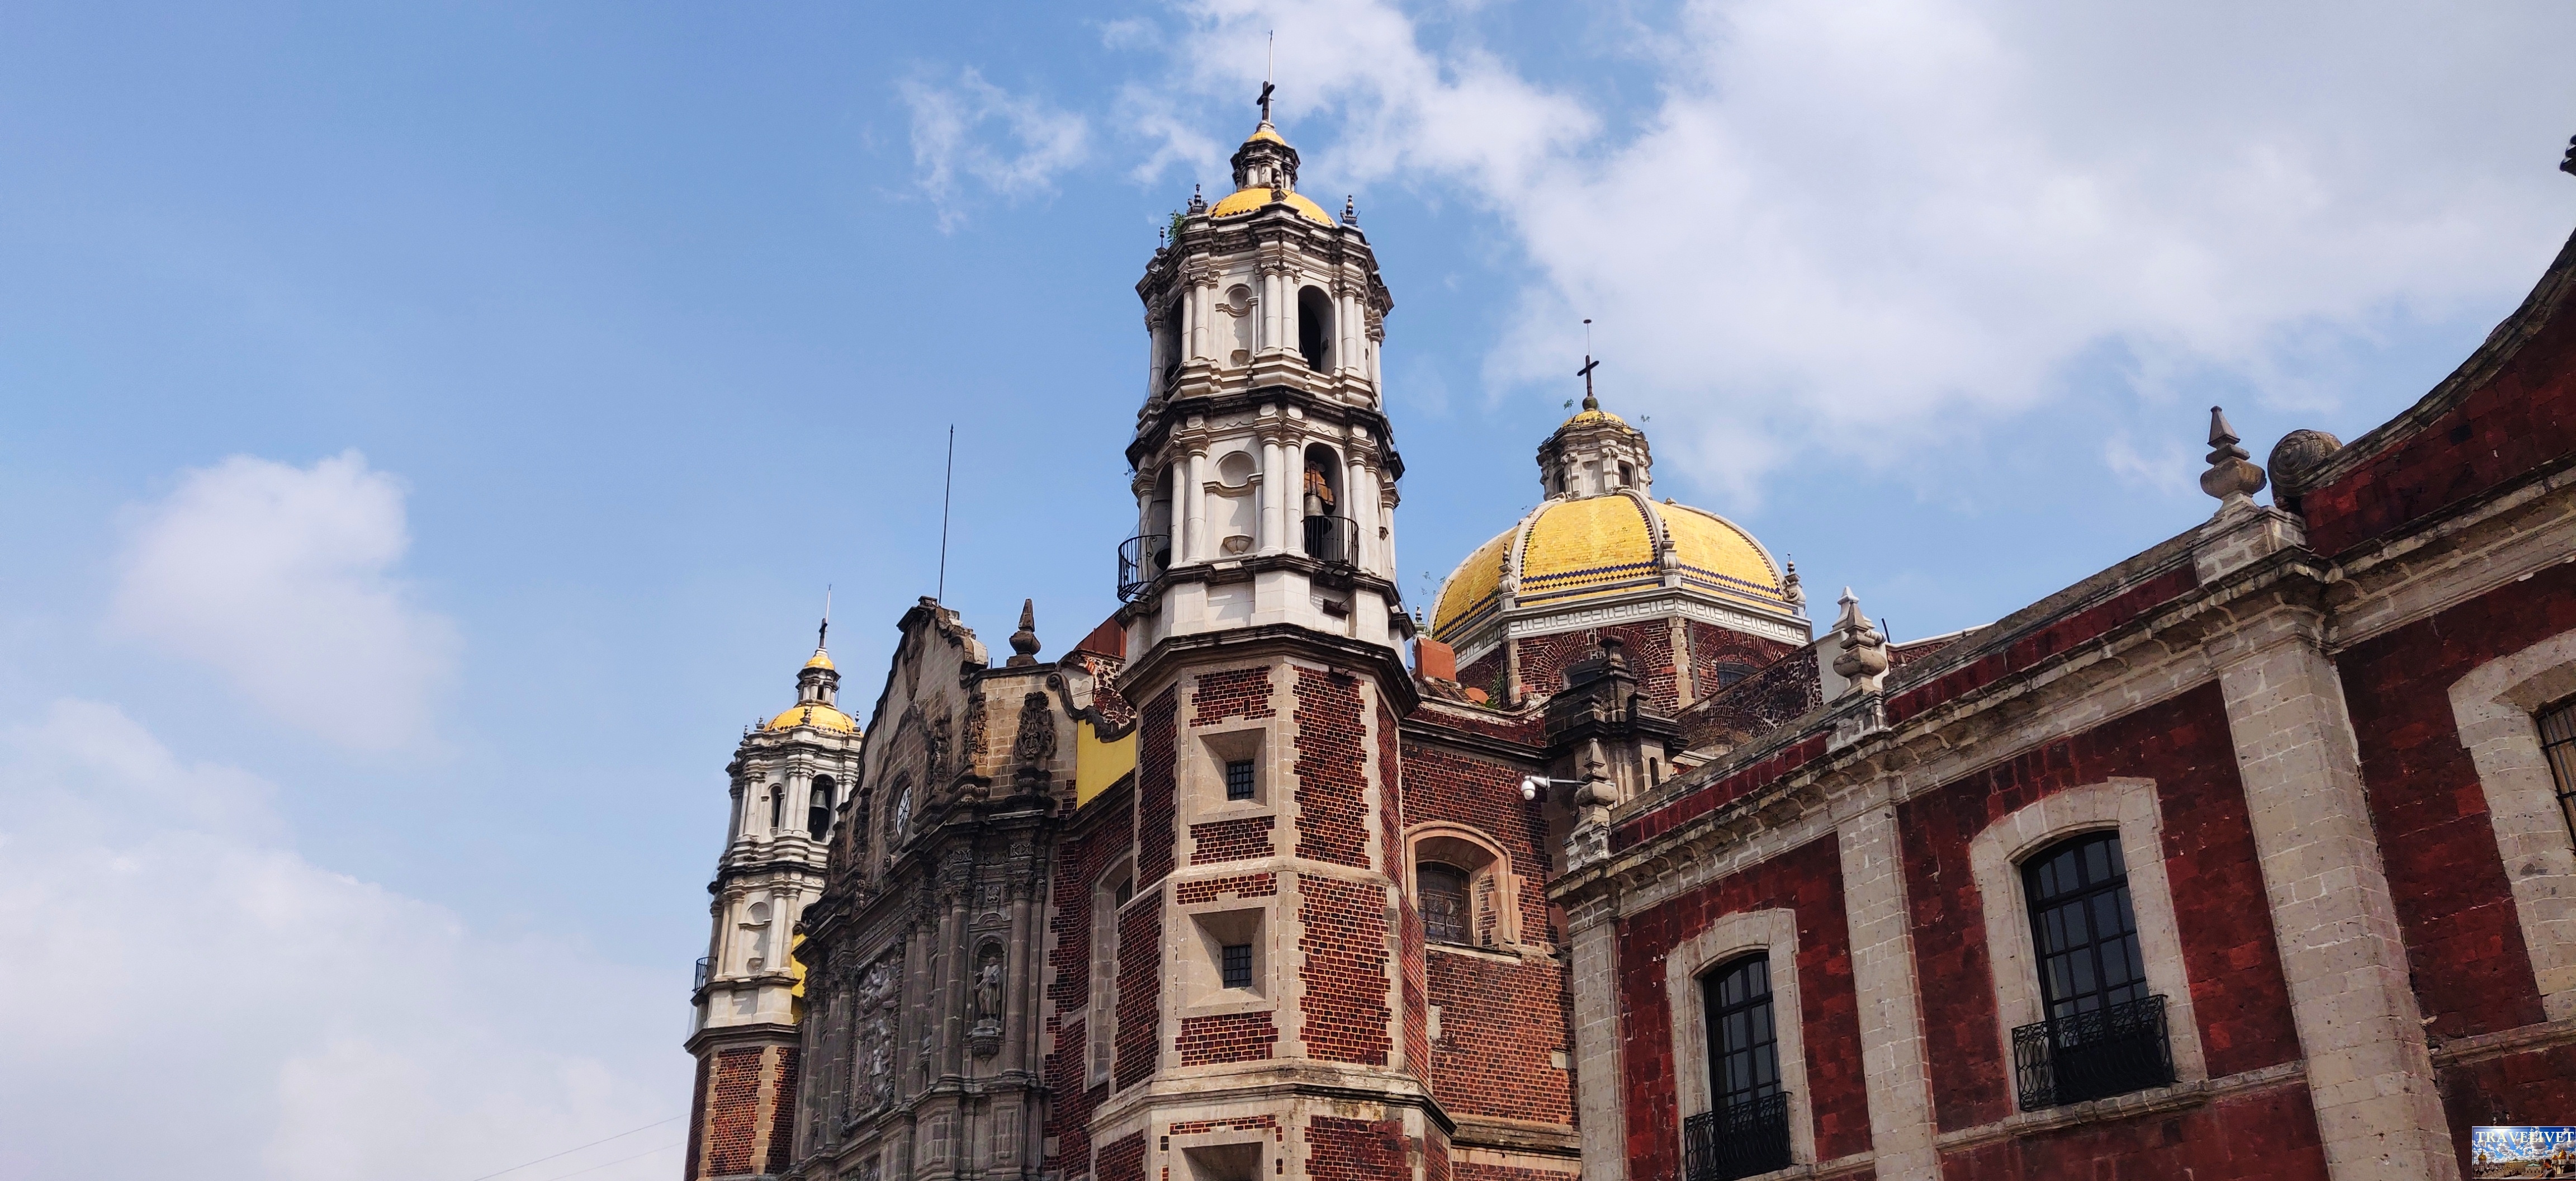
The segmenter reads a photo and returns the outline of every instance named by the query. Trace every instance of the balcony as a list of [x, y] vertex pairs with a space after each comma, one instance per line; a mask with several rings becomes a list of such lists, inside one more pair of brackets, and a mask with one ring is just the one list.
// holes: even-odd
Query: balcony
[[710, 958], [702, 957], [695, 962], [694, 971], [693, 993], [704, 989], [710, 978]]
[[2019, 1027], [2012, 1032], [2017, 1089], [2022, 1110], [2038, 1110], [2171, 1085], [2175, 1079], [2168, 1035], [2165, 997], [2159, 995]]
[[1122, 601], [1131, 601], [1137, 598], [1169, 568], [1171, 558], [1169, 534], [1144, 534], [1128, 539], [1119, 546], [1117, 592]]
[[1685, 1119], [1685, 1181], [1731, 1181], [1789, 1167], [1791, 1163], [1788, 1096], [1787, 1092], [1775, 1092], [1729, 1105], [1724, 1111], [1692, 1115]]
[[1333, 566], [1357, 566], [1359, 551], [1359, 536], [1356, 522], [1346, 517], [1326, 515], [1311, 515], [1303, 518], [1303, 551], [1307, 556]]

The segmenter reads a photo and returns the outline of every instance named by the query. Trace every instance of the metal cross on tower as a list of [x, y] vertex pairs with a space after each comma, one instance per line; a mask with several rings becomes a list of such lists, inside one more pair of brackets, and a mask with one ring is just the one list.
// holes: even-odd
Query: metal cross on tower
[[1583, 321], [1587, 329], [1587, 350], [1584, 364], [1578, 371], [1578, 376], [1585, 378], [1586, 390], [1582, 405], [1585, 410], [1599, 410], [1599, 404], [1594, 392], [1592, 375], [1599, 363], [1589, 354], [1589, 327], [1593, 321], [1587, 318]]

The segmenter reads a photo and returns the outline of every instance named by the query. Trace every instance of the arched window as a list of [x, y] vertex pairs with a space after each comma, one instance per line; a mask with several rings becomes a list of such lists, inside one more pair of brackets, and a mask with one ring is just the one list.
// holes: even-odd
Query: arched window
[[832, 812], [835, 801], [836, 785], [830, 777], [817, 777], [813, 782], [808, 809], [807, 830], [812, 839], [819, 841], [824, 840], [829, 830]]
[[1299, 350], [1309, 368], [1320, 372], [1328, 368], [1331, 358], [1331, 344], [1333, 333], [1331, 299], [1322, 289], [1309, 286], [1300, 289], [1297, 301], [1297, 329]]
[[1463, 945], [1473, 943], [1473, 921], [1468, 872], [1445, 864], [1425, 862], [1417, 866], [1417, 890], [1427, 938], [1432, 942]]
[[1720, 965], [1701, 977], [1712, 1111], [1686, 1117], [1687, 1175], [1694, 1181], [1726, 1181], [1786, 1167], [1791, 1163], [1787, 1095], [1781, 1082], [1772, 988], [1767, 954], [1755, 954]]
[[786, 788], [785, 783], [774, 783], [769, 786], [769, 831], [773, 834], [777, 832], [783, 823]]
[[1160, 355], [1160, 391], [1168, 396], [1176, 382], [1184, 352], [1182, 337], [1183, 305], [1177, 297], [1167, 307], [1154, 342]]
[[2175, 1074], [2162, 996], [2151, 995], [2119, 832], [2101, 831], [2076, 836], [2043, 849], [2021, 863], [2023, 890], [2032, 929], [2044, 1020], [2013, 1031], [2016, 1082], [2024, 1110], [2086, 1101], [2172, 1084]]

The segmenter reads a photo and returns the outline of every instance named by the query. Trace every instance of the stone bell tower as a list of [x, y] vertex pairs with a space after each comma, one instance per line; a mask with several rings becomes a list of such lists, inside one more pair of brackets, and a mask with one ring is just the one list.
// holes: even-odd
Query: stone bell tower
[[818, 634], [818, 647], [798, 672], [796, 703], [746, 732], [728, 768], [730, 807], [727, 844], [710, 887], [712, 928], [708, 956], [698, 962], [694, 994], [695, 1018], [687, 1047], [698, 1060], [685, 1178], [769, 1177], [784, 1172], [790, 1163], [805, 979], [792, 947], [797, 921], [824, 887], [828, 844], [837, 811], [858, 779], [861, 728], [837, 706], [838, 673]]
[[1131, 856], [1100, 877], [1094, 979], [1104, 979], [1087, 1028], [1105, 1096], [1084, 1102], [1086, 1159], [1065, 1161], [1065, 1175], [1184, 1181], [1448, 1177], [1446, 1120], [1429, 1094], [1422, 924], [1412, 898], [1398, 766], [1398, 719], [1416, 703], [1396, 647], [1410, 632], [1394, 581], [1396, 482], [1402, 472], [1380, 396], [1382, 320], [1393, 304], [1348, 201], [1339, 219], [1298, 191], [1298, 155], [1267, 118], [1232, 156], [1235, 191], [1211, 206], [1196, 196], [1139, 284], [1151, 341], [1147, 393], [1130, 448], [1141, 525], [1119, 561], [1128, 661], [1116, 687], [1137, 712]]

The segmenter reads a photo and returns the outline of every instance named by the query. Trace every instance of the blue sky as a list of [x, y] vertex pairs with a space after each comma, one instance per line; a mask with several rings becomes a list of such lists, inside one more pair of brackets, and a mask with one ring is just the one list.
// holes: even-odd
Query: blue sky
[[[1825, 593], [1851, 584], [1901, 638], [1983, 622], [2195, 523], [2206, 406], [2223, 401], [2257, 453], [2293, 426], [2357, 435], [2422, 395], [2516, 303], [2576, 222], [2576, 183], [2551, 169], [2576, 121], [2576, 81], [2552, 55], [2576, 30], [2561, 4], [2160, 5], [2128, 16], [1969, 0], [1597, 5], [1317, 2], [1170, 6], [491, 5], [174, 7], [22, 3], [0, 12], [0, 553], [0, 939], [0, 1005], [57, 1016], [0, 1033], [0, 1174], [62, 1176], [116, 1137], [135, 1176], [467, 1178], [680, 1111], [685, 993], [722, 823], [723, 765], [744, 724], [785, 704], [828, 583], [853, 698], [871, 701], [897, 614], [936, 580], [942, 442], [956, 425], [958, 476], [946, 599], [997, 645], [1026, 595], [1054, 653], [1110, 611], [1112, 550], [1133, 522], [1122, 455], [1145, 370], [1135, 283], [1159, 224], [1250, 128], [1265, 30], [1277, 29], [1282, 123], [1321, 202], [1353, 194], [1392, 289], [1387, 400], [1409, 468], [1397, 521], [1410, 596], [1536, 498], [1532, 448], [1563, 414], [1591, 315], [1607, 405], [1646, 421], [1662, 493], [1733, 515]], [[509, 1176], [669, 1176], [676, 1123]]]

